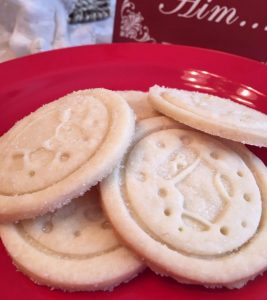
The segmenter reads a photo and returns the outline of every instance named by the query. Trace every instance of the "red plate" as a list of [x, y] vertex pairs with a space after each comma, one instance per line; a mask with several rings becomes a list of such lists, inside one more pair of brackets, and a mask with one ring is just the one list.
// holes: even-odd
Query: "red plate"
[[[251, 60], [228, 54], [196, 48], [181, 46], [173, 46], [150, 44], [114, 44], [110, 45], [80, 47], [54, 51], [14, 60], [0, 65], [0, 135], [12, 126], [14, 122], [43, 104], [55, 99], [73, 90], [96, 87], [104, 87], [112, 89], [135, 89], [146, 90], [151, 86], [155, 84], [206, 92], [230, 98], [267, 113], [267, 67], [263, 64]], [[157, 276], [148, 270], [129, 283], [121, 285], [112, 292], [76, 293], [66, 293], [59, 291], [51, 291], [47, 288], [38, 286], [31, 282], [27, 277], [16, 271], [2, 245], [0, 243], [0, 299], [20, 300], [29, 299], [40, 300], [47, 299], [66, 300], [93, 299], [97, 300], [114, 299], [146, 299], [150, 296], [153, 300], [165, 298], [169, 300], [176, 299], [218, 300], [222, 299], [263, 300], [267, 299], [267, 273], [238, 290], [217, 289], [213, 290], [197, 286], [192, 286], [180, 284], [171, 279]], [[252, 148], [261, 158], [267, 162], [267, 150]]]

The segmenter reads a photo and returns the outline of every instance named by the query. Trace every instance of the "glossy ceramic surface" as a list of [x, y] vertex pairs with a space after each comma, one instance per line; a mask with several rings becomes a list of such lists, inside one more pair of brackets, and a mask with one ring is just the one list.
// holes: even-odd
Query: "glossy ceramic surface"
[[[0, 134], [4, 133], [18, 120], [38, 107], [63, 95], [74, 90], [96, 87], [103, 87], [116, 90], [131, 89], [147, 90], [151, 86], [155, 84], [200, 91], [226, 97], [267, 113], [267, 67], [263, 64], [251, 60], [228, 54], [190, 47], [149, 44], [113, 44], [111, 45], [89, 46], [65, 49], [31, 56], [0, 64]], [[94, 299], [98, 300], [113, 299], [158, 299], [215, 300], [226, 299], [263, 300], [267, 299], [267, 273], [253, 281], [240, 290], [213, 289], [207, 289], [197, 286], [182, 285], [169, 278], [156, 276], [151, 271], [147, 270], [129, 283], [123, 284], [111, 292], [79, 293], [66, 293], [59, 291], [52, 291], [47, 288], [35, 285], [30, 280], [15, 269], [1, 244], [0, 245], [0, 299], [21, 300], [28, 299], [41, 300], [46, 299], [67, 300]], [[250, 148], [267, 163], [267, 149]]]

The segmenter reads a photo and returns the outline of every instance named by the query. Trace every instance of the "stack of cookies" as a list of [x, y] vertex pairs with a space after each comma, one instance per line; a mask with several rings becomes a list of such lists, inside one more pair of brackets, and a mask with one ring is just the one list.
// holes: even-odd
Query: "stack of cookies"
[[69, 291], [110, 290], [116, 286], [137, 276], [147, 265], [158, 274], [170, 276], [180, 282], [215, 287], [240, 288], [267, 268], [267, 169], [260, 159], [246, 148], [242, 143], [267, 147], [267, 116], [252, 109], [222, 98], [199, 93], [154, 86], [147, 93], [136, 91], [122, 91], [116, 92], [104, 89], [96, 89], [74, 92], [44, 106], [20, 121], [0, 138], [0, 234], [3, 243], [18, 269], [27, 275], [36, 283]]

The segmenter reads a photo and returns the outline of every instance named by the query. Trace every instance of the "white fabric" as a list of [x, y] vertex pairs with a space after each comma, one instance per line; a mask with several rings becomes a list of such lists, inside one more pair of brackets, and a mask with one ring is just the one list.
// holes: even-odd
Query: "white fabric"
[[74, 25], [68, 25], [68, 13], [73, 9], [75, 0], [0, 0], [0, 62], [21, 56], [48, 50], [79, 45], [101, 43], [107, 43], [111, 42], [113, 30], [114, 10], [116, 0], [111, 0], [111, 18], [101, 21], [90, 23]]

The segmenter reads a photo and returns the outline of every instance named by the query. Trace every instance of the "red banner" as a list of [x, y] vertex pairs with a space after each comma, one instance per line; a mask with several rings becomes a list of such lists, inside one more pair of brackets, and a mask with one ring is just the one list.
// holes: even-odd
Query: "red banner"
[[151, 42], [181, 44], [201, 47], [220, 50], [256, 59], [267, 63], [267, 0], [154, 0], [117, 0], [117, 4], [113, 42]]

